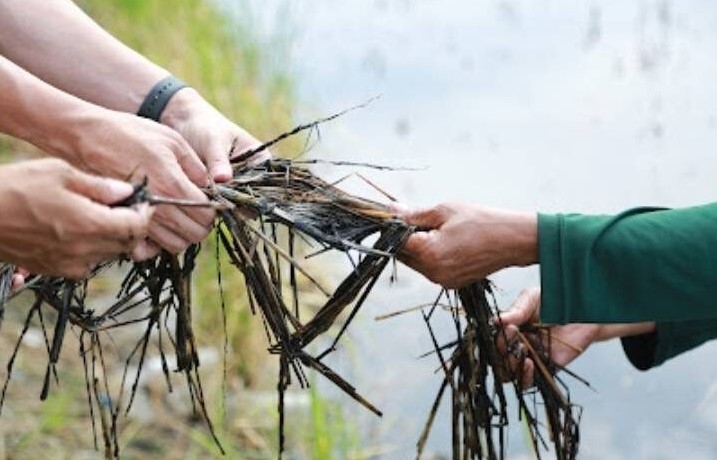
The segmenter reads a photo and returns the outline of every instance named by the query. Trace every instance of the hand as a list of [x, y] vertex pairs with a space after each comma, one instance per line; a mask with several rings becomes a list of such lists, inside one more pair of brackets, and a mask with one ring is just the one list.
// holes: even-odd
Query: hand
[[[208, 167], [210, 175], [215, 182], [219, 183], [226, 182], [232, 178], [232, 169], [229, 159], [231, 154], [237, 155], [251, 148], [258, 146], [260, 142], [240, 127], [229, 120], [191, 88], [183, 88], [170, 101], [162, 115], [161, 122], [171, 127], [182, 135]], [[269, 158], [271, 154], [267, 151], [256, 155], [251, 162], [260, 162]]]
[[[79, 153], [70, 160], [83, 169], [100, 175], [140, 183], [146, 176], [151, 193], [159, 196], [198, 201], [208, 201], [207, 197], [197, 186], [208, 186], [209, 180], [206, 169], [194, 151], [178, 133], [163, 125], [130, 114], [103, 110], [98, 120], [93, 117], [92, 122], [78, 126], [79, 140], [77, 149]], [[158, 206], [149, 233], [150, 241], [141, 242], [135, 253], [137, 259], [146, 259], [156, 255], [161, 247], [176, 255], [192, 244], [202, 241], [211, 229], [216, 214], [209, 208], [165, 206]]]
[[109, 208], [108, 204], [120, 201], [133, 192], [132, 185], [120, 181], [92, 176], [76, 170], [61, 160], [48, 159], [27, 162], [0, 167], [0, 229], [0, 260], [22, 267], [27, 272], [77, 279], [84, 278], [95, 265], [123, 253], [131, 253], [138, 242], [146, 236], [152, 211], [146, 204], [136, 208]]
[[[533, 336], [532, 340], [541, 340], [545, 350], [549, 350], [551, 360], [556, 364], [562, 367], [566, 366], [587, 350], [589, 346], [595, 342], [619, 337], [644, 334], [654, 331], [655, 323], [651, 322], [644, 323], [603, 325], [599, 324], [576, 324], [558, 325], [547, 328], [538, 328], [537, 337]], [[508, 356], [508, 366], [514, 376], [522, 365], [522, 386], [526, 388], [531, 387], [534, 383], [535, 364], [531, 358], [518, 359], [509, 351], [519, 342], [518, 335], [520, 326], [538, 325], [541, 301], [541, 292], [539, 287], [524, 289], [510, 310], [500, 315], [500, 321], [504, 328], [505, 334], [499, 332], [496, 344], [499, 352], [504, 356]], [[511, 379], [504, 376], [506, 381]]]
[[22, 268], [16, 268], [13, 274], [11, 282], [11, 292], [14, 293], [18, 292], [24, 285], [27, 278], [30, 274], [26, 269]]
[[[496, 344], [499, 352], [503, 355], [508, 357], [508, 366], [514, 376], [522, 365], [522, 387], [527, 388], [533, 386], [535, 365], [531, 358], [520, 359], [509, 351], [516, 346], [521, 347], [518, 335], [520, 327], [539, 323], [539, 315], [541, 299], [540, 288], [535, 287], [524, 290], [520, 295], [510, 310], [500, 315], [500, 320], [504, 327], [504, 333], [499, 332]], [[603, 326], [596, 324], [570, 324], [568, 325], [553, 326], [548, 329], [537, 329], [539, 336], [530, 337], [534, 340], [541, 340], [545, 349], [550, 351], [550, 360], [562, 367], [566, 366], [586, 350], [595, 340], [601, 340]], [[510, 380], [507, 375], [503, 377], [505, 381]]]
[[509, 266], [517, 265], [522, 266], [537, 262], [537, 218], [535, 213], [521, 213], [492, 209], [470, 204], [442, 204], [426, 210], [397, 210], [398, 216], [420, 229], [407, 240], [399, 257], [406, 264], [425, 275], [429, 279], [448, 288], [458, 288], [484, 278], [492, 273]]

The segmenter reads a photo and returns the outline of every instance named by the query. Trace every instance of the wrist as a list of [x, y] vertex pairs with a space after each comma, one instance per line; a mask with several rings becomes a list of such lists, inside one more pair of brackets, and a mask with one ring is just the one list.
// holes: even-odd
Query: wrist
[[[48, 139], [48, 147], [43, 149], [56, 156], [63, 159], [78, 168], [91, 173], [102, 173], [104, 147], [108, 142], [123, 121], [116, 118], [118, 112], [94, 105], [84, 102], [69, 109], [53, 119], [45, 129], [54, 134]], [[118, 157], [117, 152], [111, 152]]]
[[63, 100], [59, 100], [50, 107], [44, 107], [36, 120], [38, 122], [32, 127], [31, 142], [46, 152], [76, 165], [84, 162], [84, 153], [93, 141], [97, 144], [98, 140], [88, 141], [88, 137], [99, 129], [106, 130], [107, 120], [112, 111], [73, 97], [69, 96]]
[[656, 322], [645, 322], [641, 323], [621, 324], [608, 324], [600, 325], [600, 329], [597, 338], [598, 342], [620, 337], [625, 337], [649, 334], [655, 331], [656, 326]]
[[510, 244], [510, 251], [509, 257], [511, 266], [519, 266], [523, 267], [532, 265], [538, 262], [538, 244], [537, 213], [515, 213], [512, 218], [510, 226], [511, 230], [508, 238], [504, 241]]
[[197, 107], [208, 104], [203, 97], [194, 89], [190, 87], [184, 87], [175, 94], [168, 102], [160, 118], [160, 123], [178, 131], [182, 124], [189, 120], [196, 111]]

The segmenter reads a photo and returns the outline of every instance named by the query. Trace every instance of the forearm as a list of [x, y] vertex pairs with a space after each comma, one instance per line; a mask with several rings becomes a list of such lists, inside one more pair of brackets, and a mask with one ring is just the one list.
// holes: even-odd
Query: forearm
[[[154, 64], [110, 35], [69, 0], [5, 0], [0, 3], [0, 53], [35, 75], [66, 92], [98, 105], [115, 110], [134, 113], [155, 83], [170, 73]], [[42, 17], [48, 20], [37, 20]]]
[[629, 337], [647, 334], [654, 332], [657, 324], [653, 322], [644, 322], [642, 323], [614, 324], [600, 326], [600, 330], [597, 335], [597, 341], [605, 341], [617, 338]]
[[29, 142], [49, 153], [75, 163], [78, 161], [80, 139], [78, 135], [87, 125], [95, 122], [104, 109], [95, 106], [63, 92], [51, 86], [4, 58], [0, 55], [0, 131]]
[[640, 370], [646, 370], [659, 365], [676, 356], [691, 350], [717, 337], [717, 320], [712, 319], [705, 320], [657, 323], [652, 331], [639, 335], [622, 338], [622, 346], [631, 363]]

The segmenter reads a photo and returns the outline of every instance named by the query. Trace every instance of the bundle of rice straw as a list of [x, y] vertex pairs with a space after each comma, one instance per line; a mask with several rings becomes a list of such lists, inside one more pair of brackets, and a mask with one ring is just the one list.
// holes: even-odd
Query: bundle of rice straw
[[[378, 416], [382, 413], [348, 382], [324, 363], [324, 358], [332, 352], [365, 301], [383, 271], [415, 229], [396, 218], [387, 205], [348, 194], [307, 170], [307, 162], [276, 159], [255, 166], [249, 163], [253, 155], [283, 139], [340, 115], [336, 115], [295, 129], [234, 159], [234, 180], [205, 190], [218, 214], [215, 236], [246, 284], [252, 311], [260, 315], [269, 339], [268, 352], [278, 357], [279, 456], [284, 449], [284, 393], [292, 383], [308, 387], [307, 368], [319, 373], [360, 404]], [[80, 282], [41, 276], [30, 277], [26, 288], [36, 295], [11, 358], [0, 404], [1, 410], [22, 338], [36, 317], [47, 339], [48, 366], [40, 398], [46, 399], [57, 376], [56, 367], [68, 326], [76, 328], [85, 370], [87, 399], [94, 433], [98, 418], [106, 458], [119, 457], [118, 417], [132, 407], [150, 342], [155, 339], [169, 390], [172, 386], [166, 348], [171, 348], [176, 357], [177, 371], [183, 373], [195, 412], [204, 419], [218, 446], [222, 449], [206, 410], [204, 393], [198, 369], [200, 364], [192, 321], [191, 280], [199, 247], [194, 245], [179, 257], [163, 252], [151, 261], [131, 264], [113, 302], [107, 306], [87, 305], [91, 279], [111, 266], [128, 262], [119, 260], [98, 266], [87, 280]], [[445, 377], [425, 431], [419, 443], [419, 455], [427, 437], [438, 404], [446, 388], [451, 388], [453, 402], [454, 454], [464, 458], [503, 458], [504, 429], [508, 421], [506, 399], [496, 371], [504, 370], [503, 358], [494, 350], [498, 332], [489, 319], [495, 314], [484, 297], [490, 286], [482, 281], [459, 291], [460, 304], [454, 309], [457, 337], [454, 343], [439, 345], [431, 331]], [[572, 459], [577, 451], [578, 423], [570, 403], [552, 377], [557, 369], [549, 360], [547, 348], [533, 344], [528, 355], [539, 364], [536, 392], [542, 397], [548, 416], [549, 435], [559, 459]], [[295, 250], [298, 238], [316, 248], [316, 252], [337, 251], [348, 254], [356, 262], [350, 272], [332, 293], [320, 285]], [[111, 397], [103, 350], [110, 330], [140, 324], [145, 331], [127, 356], [119, 394]], [[327, 297], [314, 316], [301, 318], [298, 276], [303, 276]], [[536, 450], [541, 436], [537, 414], [515, 383], [520, 413], [528, 420]], [[160, 205], [190, 206], [199, 204], [153, 197], [142, 183], [123, 205], [144, 202]], [[314, 355], [306, 349], [335, 324], [340, 325], [338, 334], [324, 351]], [[7, 291], [13, 267], [0, 269], [0, 296]], [[46, 310], [57, 312], [51, 339]], [[128, 395], [122, 393], [128, 380], [133, 381]], [[454, 349], [449, 359], [443, 358], [443, 351]], [[424, 313], [428, 326], [433, 310]], [[370, 246], [365, 243], [372, 234], [376, 239]], [[292, 294], [286, 295], [283, 288], [288, 285]], [[364, 166], [359, 164], [338, 162], [343, 165]], [[246, 220], [247, 212], [255, 218]]]

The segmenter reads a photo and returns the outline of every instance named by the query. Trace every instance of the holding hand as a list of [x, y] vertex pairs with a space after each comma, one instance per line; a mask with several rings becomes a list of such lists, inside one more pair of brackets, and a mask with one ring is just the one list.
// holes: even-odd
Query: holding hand
[[16, 273], [13, 283], [20, 283], [26, 272], [80, 279], [88, 275], [90, 270], [99, 263], [124, 253], [131, 253], [137, 244], [146, 236], [152, 211], [146, 204], [136, 208], [112, 208], [108, 206], [129, 196], [134, 191], [129, 183], [89, 175], [76, 170], [60, 160], [47, 159], [0, 167], [0, 215], [5, 216], [0, 222], [0, 260], [23, 267], [25, 271]]
[[[162, 115], [160, 121], [178, 132], [196, 152], [209, 170], [209, 175], [214, 182], [221, 183], [226, 182], [232, 178], [232, 168], [229, 160], [231, 155], [237, 155], [249, 149], [261, 145], [259, 141], [242, 128], [229, 120], [208, 102], [193, 88], [187, 87], [177, 92], [169, 102]], [[257, 155], [252, 161], [259, 162], [266, 160], [270, 155], [267, 151]]]
[[[208, 202], [208, 197], [199, 189], [209, 185], [208, 173], [198, 156], [180, 134], [165, 126], [130, 114], [98, 109], [97, 116], [90, 119], [86, 126], [81, 125], [73, 127], [80, 141], [75, 147], [77, 154], [70, 157], [72, 162], [84, 170], [108, 177], [139, 182], [147, 178], [150, 191], [158, 196]], [[135, 252], [138, 259], [146, 259], [156, 255], [161, 247], [172, 253], [180, 253], [191, 244], [201, 242], [210, 231], [215, 215], [211, 208], [159, 206], [149, 230], [149, 237], [152, 241], [142, 242]]]
[[398, 215], [408, 223], [419, 228], [407, 241], [400, 256], [401, 260], [433, 281], [447, 288], [458, 288], [482, 279], [495, 272], [509, 266], [524, 266], [537, 262], [537, 216], [533, 213], [522, 213], [499, 210], [470, 204], [442, 204], [426, 210], [399, 210]]
[[[537, 329], [535, 340], [542, 340], [545, 350], [550, 351], [550, 359], [556, 364], [562, 367], [566, 366], [587, 350], [589, 346], [595, 342], [619, 337], [645, 334], [654, 330], [656, 324], [652, 322], [625, 324], [579, 324], [557, 325], [546, 328], [541, 327]], [[508, 365], [512, 374], [516, 374], [520, 369], [523, 379], [523, 387], [527, 388], [533, 385], [535, 366], [531, 358], [520, 359], [520, 353], [513, 353], [519, 348], [518, 333], [521, 327], [539, 324], [541, 297], [540, 288], [535, 287], [523, 290], [510, 310], [500, 315], [500, 321], [504, 328], [505, 333], [499, 333], [496, 344], [499, 352], [508, 358]], [[505, 381], [509, 380], [509, 376], [505, 376]]]

